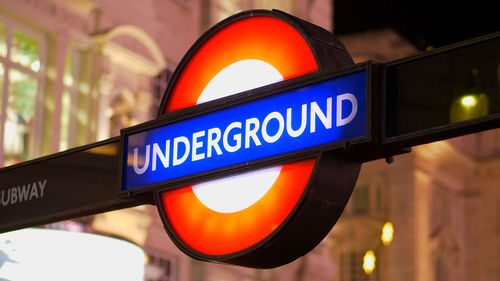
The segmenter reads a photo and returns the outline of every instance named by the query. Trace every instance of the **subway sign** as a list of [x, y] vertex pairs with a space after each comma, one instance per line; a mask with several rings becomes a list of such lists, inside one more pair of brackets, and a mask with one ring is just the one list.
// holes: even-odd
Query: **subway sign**
[[335, 152], [353, 144], [370, 142], [370, 64], [355, 66], [341, 43], [329, 31], [279, 11], [252, 10], [230, 17], [210, 29], [197, 41], [180, 62], [163, 98], [157, 119], [138, 126], [122, 130], [121, 139], [122, 150], [121, 191], [124, 197], [153, 193], [158, 210], [168, 234], [176, 246], [189, 256], [200, 260], [259, 268], [270, 268], [288, 263], [307, 253], [325, 237], [344, 209], [356, 182], [361, 163], [338, 156]]
[[366, 136], [366, 71], [360, 71], [294, 89], [250, 101], [238, 105], [178, 121], [165, 120], [166, 124], [135, 133], [125, 134], [125, 147], [124, 156], [127, 164], [124, 170], [122, 187], [124, 191], [174, 180], [236, 165], [294, 153], [298, 154], [304, 150], [317, 150], [331, 148], [340, 142]]

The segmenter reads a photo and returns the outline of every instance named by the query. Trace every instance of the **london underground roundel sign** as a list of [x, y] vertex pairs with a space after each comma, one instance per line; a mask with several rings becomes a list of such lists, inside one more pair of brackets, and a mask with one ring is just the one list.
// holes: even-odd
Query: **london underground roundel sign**
[[[180, 249], [192, 257], [203, 260], [260, 268], [276, 267], [292, 261], [308, 252], [323, 239], [341, 214], [351, 193], [360, 168], [359, 163], [338, 159], [327, 153], [321, 153], [315, 157], [264, 168], [175, 189], [156, 188], [157, 205], [167, 231], [174, 242]], [[205, 33], [186, 54], [173, 76], [162, 102], [160, 115], [299, 76], [328, 69], [333, 69], [351, 65], [352, 60], [343, 47], [328, 31], [279, 11], [252, 10], [238, 14], [223, 21]], [[209, 141], [224, 138], [224, 147], [230, 151], [232, 147], [218, 131], [209, 136]], [[265, 126], [280, 118], [270, 114], [260, 126]], [[265, 133], [262, 138], [272, 142], [277, 134]], [[260, 140], [249, 137], [245, 143]], [[214, 145], [213, 154], [218, 153], [219, 147]]]

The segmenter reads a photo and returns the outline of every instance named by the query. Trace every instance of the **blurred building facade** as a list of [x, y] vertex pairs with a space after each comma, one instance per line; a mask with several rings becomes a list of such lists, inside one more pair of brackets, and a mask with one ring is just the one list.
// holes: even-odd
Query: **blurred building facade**
[[[329, 245], [335, 260], [341, 267], [340, 273], [332, 280], [433, 280], [438, 281], [495, 280], [500, 277], [500, 210], [495, 202], [500, 201], [500, 130], [496, 129], [412, 148], [412, 153], [395, 157], [394, 163], [388, 164], [381, 160], [365, 163], [349, 204], [340, 220], [329, 234]], [[391, 28], [364, 30], [358, 33], [345, 34], [339, 37], [355, 61], [375, 60], [383, 63], [413, 55], [420, 52]], [[376, 252], [378, 269], [370, 276], [363, 275], [360, 267], [361, 257], [370, 249]], [[387, 220], [394, 224], [394, 240], [387, 247], [382, 243], [380, 230]], [[500, 96], [500, 65], [498, 65], [496, 92], [492, 96]]]
[[[277, 0], [273, 1], [255, 0], [146, 0], [142, 1], [78, 0], [0, 0], [0, 163], [7, 165], [118, 135], [119, 130], [154, 118], [169, 77], [184, 54], [203, 32], [222, 19], [239, 11], [257, 8], [280, 9], [331, 30], [333, 1], [319, 0]], [[147, 253], [145, 280], [171, 281], [224, 280], [431, 280], [441, 281], [494, 280], [500, 278], [500, 208], [496, 204], [500, 199], [500, 131], [491, 131], [418, 147], [410, 154], [398, 156], [392, 165], [379, 160], [365, 164], [354, 193], [343, 216], [325, 240], [308, 255], [288, 265], [272, 270], [256, 270], [204, 263], [192, 260], [177, 250], [166, 234], [154, 207], [144, 206], [53, 224], [48, 227], [101, 233], [124, 238], [141, 246]], [[356, 34], [344, 35], [341, 39], [356, 62], [372, 59], [383, 62], [415, 54], [419, 51], [390, 28]], [[380, 239], [383, 224], [390, 221], [394, 226], [394, 240], [386, 246]], [[371, 249], [376, 257], [375, 269], [370, 275], [363, 271], [363, 256]]]

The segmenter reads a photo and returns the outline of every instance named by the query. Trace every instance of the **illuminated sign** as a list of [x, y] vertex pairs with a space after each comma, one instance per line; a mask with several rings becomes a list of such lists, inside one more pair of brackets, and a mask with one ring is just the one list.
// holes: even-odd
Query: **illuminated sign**
[[319, 27], [279, 11], [252, 10], [228, 18], [207, 31], [186, 54], [175, 71], [163, 98], [158, 119], [144, 125], [122, 131], [123, 150], [122, 189], [126, 194], [148, 192], [153, 187], [160, 216], [171, 239], [183, 252], [196, 259], [260, 268], [268, 268], [286, 264], [307, 253], [325, 237], [344, 209], [359, 173], [361, 163], [337, 156], [330, 149], [339, 149], [348, 142], [359, 143], [370, 140], [370, 124], [369, 71], [366, 65], [352, 68], [340, 74], [332, 74], [333, 70], [352, 66], [353, 62], [341, 43], [329, 32]]
[[124, 172], [123, 190], [127, 190], [221, 168], [316, 147], [330, 145], [342, 140], [346, 140], [366, 136], [366, 73], [362, 71], [320, 82], [203, 115], [171, 123], [134, 134], [126, 135], [125, 143], [127, 148], [124, 157], [128, 164]]
[[[317, 162], [316, 157], [309, 159], [287, 163], [258, 170], [170, 190], [158, 188], [156, 192], [158, 209], [171, 238], [180, 249], [193, 258], [258, 267], [269, 267], [279, 265], [267, 262], [258, 255], [254, 257], [238, 253], [242, 251], [254, 252], [252, 248], [271, 236], [272, 232], [284, 222], [304, 193], [311, 174]], [[326, 54], [333, 47], [315, 43], [315, 47], [311, 48], [310, 36], [304, 37], [306, 26], [319, 34], [324, 30], [283, 13], [264, 11], [247, 11], [231, 17], [216, 25], [201, 37], [185, 56], [176, 70], [162, 102], [161, 113], [167, 113], [181, 109], [187, 109], [192, 106], [269, 84], [315, 72], [323, 68], [320, 56]], [[346, 52], [343, 58], [339, 58], [338, 65], [347, 65], [352, 62]], [[236, 255], [240, 260], [234, 261]], [[261, 266], [255, 263], [266, 263]], [[335, 50], [338, 55], [340, 48]]]

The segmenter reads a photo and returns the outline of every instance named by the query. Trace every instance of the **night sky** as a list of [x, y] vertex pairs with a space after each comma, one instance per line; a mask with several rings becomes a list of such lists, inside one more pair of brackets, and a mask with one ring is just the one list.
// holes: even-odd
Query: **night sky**
[[433, 1], [425, 0], [418, 1], [376, 0], [334, 0], [334, 34], [340, 35], [375, 29], [392, 28], [419, 49], [424, 50], [429, 46], [438, 47], [495, 32], [500, 31], [500, 10], [496, 7], [496, 1], [443, 1], [437, 0]]

